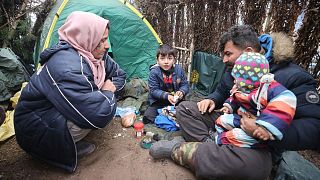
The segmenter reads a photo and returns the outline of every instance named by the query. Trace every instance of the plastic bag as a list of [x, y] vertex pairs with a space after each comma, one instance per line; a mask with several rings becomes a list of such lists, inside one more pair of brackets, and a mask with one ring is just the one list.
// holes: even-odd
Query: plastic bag
[[4, 122], [0, 127], [0, 141], [4, 141], [9, 138], [15, 134], [14, 127], [13, 119], [14, 111], [7, 111], [6, 113], [6, 117]]
[[[6, 114], [5, 119], [2, 125], [0, 125], [0, 141], [4, 141], [9, 138], [15, 134], [14, 125], [13, 118], [14, 120], [14, 110], [12, 111], [7, 111]], [[24, 82], [22, 85], [21, 90], [16, 93], [15, 94], [14, 96], [10, 98], [11, 102], [12, 102], [12, 106], [15, 108], [18, 102], [18, 100], [20, 96], [22, 90], [27, 84], [27, 82]]]
[[126, 127], [131, 127], [133, 124], [136, 118], [136, 108], [134, 107], [127, 107], [121, 108], [123, 107], [117, 107], [116, 112], [116, 116], [120, 116], [121, 118], [121, 122], [122, 126], [128, 128]]

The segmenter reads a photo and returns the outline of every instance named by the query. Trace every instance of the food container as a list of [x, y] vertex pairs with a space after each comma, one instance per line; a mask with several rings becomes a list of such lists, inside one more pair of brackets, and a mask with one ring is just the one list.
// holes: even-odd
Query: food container
[[134, 124], [134, 136], [137, 138], [141, 138], [143, 136], [144, 130], [144, 124], [141, 122], [137, 122], [135, 123]]

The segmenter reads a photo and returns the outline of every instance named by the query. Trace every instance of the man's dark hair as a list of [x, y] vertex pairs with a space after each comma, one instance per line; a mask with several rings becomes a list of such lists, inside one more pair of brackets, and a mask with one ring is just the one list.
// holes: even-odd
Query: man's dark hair
[[161, 45], [158, 50], [157, 53], [156, 58], [157, 56], [157, 60], [158, 58], [160, 55], [160, 54], [164, 56], [167, 55], [173, 55], [176, 59], [177, 54], [177, 50], [166, 44], [163, 45]]
[[252, 47], [253, 48], [259, 52], [261, 49], [261, 47], [259, 41], [258, 36], [255, 30], [252, 26], [248, 25], [235, 25], [237, 26], [232, 26], [232, 27], [228, 29], [228, 31], [223, 34], [220, 38], [219, 49], [220, 52], [223, 52], [225, 47], [225, 45], [228, 41], [232, 41], [234, 45], [243, 50], [248, 47]]

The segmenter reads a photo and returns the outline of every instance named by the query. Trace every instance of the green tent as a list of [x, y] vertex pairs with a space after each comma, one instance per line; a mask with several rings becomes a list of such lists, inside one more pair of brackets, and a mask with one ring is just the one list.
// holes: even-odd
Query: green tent
[[20, 90], [22, 82], [29, 81], [30, 75], [29, 73], [21, 62], [18, 56], [16, 56], [12, 50], [8, 48], [0, 48], [0, 105], [5, 104], [10, 101], [9, 100], [16, 92]]
[[113, 59], [127, 72], [128, 78], [137, 77], [144, 79], [148, 79], [149, 67], [150, 65], [155, 63], [155, 59], [156, 51], [162, 43], [155, 31], [148, 22], [134, 7], [124, 0], [56, 0], [56, 2], [49, 14], [45, 22], [41, 36], [35, 48], [34, 56], [36, 67], [37, 67], [39, 60], [39, 55], [45, 48], [50, 47], [58, 42], [58, 34], [57, 32], [59, 28], [65, 21], [69, 14], [74, 11], [85, 11], [94, 13], [109, 20], [110, 22], [110, 27], [109, 40], [111, 43]]

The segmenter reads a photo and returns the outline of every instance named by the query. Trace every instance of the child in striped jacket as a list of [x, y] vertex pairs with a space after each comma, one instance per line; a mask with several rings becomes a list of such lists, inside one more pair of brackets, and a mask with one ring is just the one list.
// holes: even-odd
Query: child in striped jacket
[[[265, 147], [268, 140], [282, 140], [284, 132], [289, 126], [294, 117], [296, 106], [296, 96], [290, 91], [273, 79], [273, 74], [269, 74], [269, 65], [264, 56], [258, 53], [249, 52], [247, 53], [243, 53], [236, 61], [231, 73], [235, 80], [235, 84], [231, 91], [231, 95], [225, 102], [221, 111], [225, 113], [216, 120], [216, 129], [218, 134], [215, 138], [218, 145], [227, 144], [231, 144], [240, 147], [257, 148], [261, 148]], [[255, 123], [257, 125], [255, 130], [251, 133], [245, 132], [243, 128], [241, 128], [241, 119], [243, 114], [250, 117]]]

